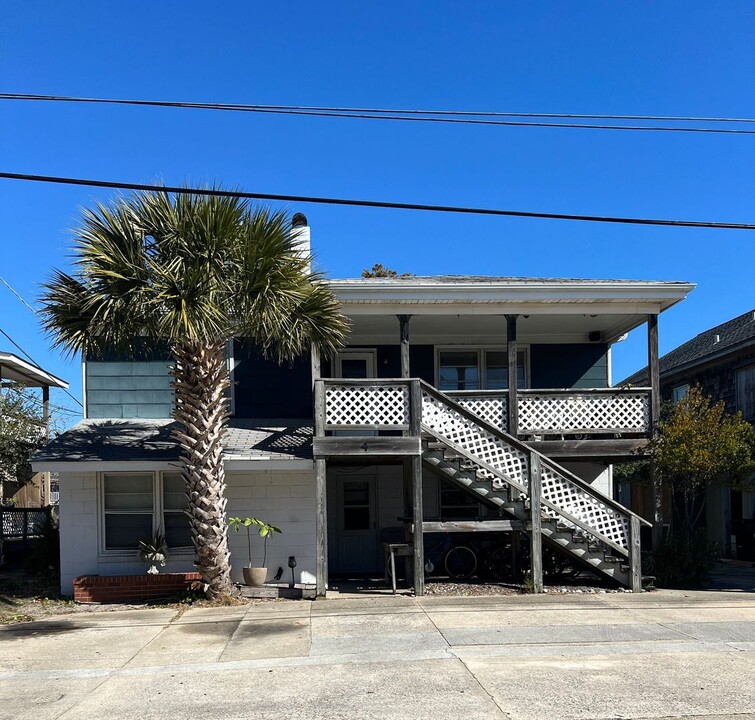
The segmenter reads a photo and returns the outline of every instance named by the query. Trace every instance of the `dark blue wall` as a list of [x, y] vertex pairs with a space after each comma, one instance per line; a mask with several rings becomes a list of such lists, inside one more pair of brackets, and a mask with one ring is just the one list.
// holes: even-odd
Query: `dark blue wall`
[[530, 346], [530, 359], [531, 387], [536, 389], [541, 388], [608, 388], [608, 368], [607, 345], [600, 343], [589, 344], [534, 344]]
[[276, 360], [264, 358], [254, 345], [248, 342], [236, 340], [234, 344], [234, 358], [235, 362], [234, 377], [235, 417], [244, 418], [312, 418], [311, 360], [309, 354], [291, 363], [279, 364]]

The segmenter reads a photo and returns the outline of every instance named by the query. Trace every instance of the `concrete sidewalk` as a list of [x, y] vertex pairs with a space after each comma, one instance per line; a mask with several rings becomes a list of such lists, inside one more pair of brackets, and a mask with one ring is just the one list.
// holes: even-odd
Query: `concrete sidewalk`
[[645, 594], [555, 595], [484, 598], [415, 598], [401, 597], [270, 603], [240, 607], [191, 609], [181, 615], [170, 609], [85, 613], [0, 628], [0, 719], [194, 718], [230, 720], [236, 718], [517, 718], [755, 717], [755, 593], [659, 591]]

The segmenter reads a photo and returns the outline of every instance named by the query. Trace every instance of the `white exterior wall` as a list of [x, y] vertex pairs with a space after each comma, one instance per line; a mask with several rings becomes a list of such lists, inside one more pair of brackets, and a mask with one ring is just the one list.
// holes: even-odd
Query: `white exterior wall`
[[[290, 581], [291, 574], [288, 564], [288, 556], [295, 556], [297, 564], [295, 571], [296, 582], [314, 583], [316, 578], [316, 530], [315, 475], [314, 470], [297, 471], [285, 470], [265, 470], [249, 472], [227, 472], [227, 513], [229, 517], [256, 517], [282, 529], [282, 534], [275, 534], [268, 543], [267, 564], [270, 580], [279, 566], [284, 568], [282, 581]], [[232, 532], [229, 537], [231, 551], [232, 573], [234, 581], [243, 582], [242, 569], [247, 563], [248, 550], [246, 531]], [[252, 538], [252, 565], [261, 565], [263, 553], [263, 540], [254, 532]]]
[[[296, 582], [315, 582], [315, 476], [313, 471], [268, 471], [227, 473], [228, 516], [257, 517], [280, 527], [283, 533], [272, 538], [268, 544], [268, 566], [273, 576], [278, 566], [284, 566], [284, 580], [289, 580], [288, 555], [294, 555], [297, 561]], [[61, 592], [65, 595], [73, 595], [73, 578], [82, 575], [114, 575], [143, 574], [147, 568], [136, 556], [136, 549], [131, 556], [100, 554], [98, 534], [101, 513], [98, 507], [97, 472], [60, 473]], [[242, 569], [247, 561], [247, 543], [245, 533], [229, 534], [233, 580], [242, 581]], [[163, 572], [182, 572], [194, 570], [193, 553], [172, 553]], [[253, 536], [253, 560], [262, 562], [262, 539]], [[119, 470], [128, 471], [127, 465]]]
[[612, 466], [598, 463], [584, 462], [573, 462], [558, 460], [559, 464], [573, 473], [596, 489], [609, 497], [613, 497], [612, 482]]

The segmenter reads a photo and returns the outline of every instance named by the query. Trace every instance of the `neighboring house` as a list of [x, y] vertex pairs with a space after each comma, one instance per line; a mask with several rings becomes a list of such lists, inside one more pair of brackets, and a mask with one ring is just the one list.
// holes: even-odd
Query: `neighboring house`
[[[30, 388], [37, 388], [41, 390], [39, 400], [43, 424], [39, 429], [40, 434], [49, 438], [50, 430], [50, 404], [49, 399], [51, 387], [67, 389], [69, 383], [11, 353], [0, 352], [0, 392], [3, 392], [3, 386], [8, 384]], [[10, 502], [19, 507], [27, 508], [48, 506], [57, 502], [57, 498], [53, 492], [50, 474], [37, 472], [28, 482], [14, 478], [0, 477], [0, 505]]]
[[[307, 357], [283, 367], [262, 357], [253, 345], [239, 338], [228, 353], [232, 377], [231, 416], [226, 441], [227, 511], [230, 516], [256, 516], [278, 525], [284, 533], [272, 539], [267, 555], [271, 574], [295, 555], [297, 581], [316, 583], [322, 595], [330, 577], [347, 574], [379, 575], [383, 569], [382, 539], [404, 537], [415, 546], [415, 591], [423, 593], [423, 534], [457, 529], [453, 521], [466, 521], [466, 529], [483, 531], [541, 526], [530, 536], [554, 545], [594, 570], [637, 590], [639, 586], [639, 519], [611, 498], [611, 460], [626, 457], [646, 445], [657, 404], [650, 389], [612, 390], [609, 348], [624, 334], [647, 321], [651, 346], [657, 347], [657, 315], [683, 299], [694, 286], [686, 283], [664, 282], [460, 276], [328, 280], [352, 324], [348, 347], [332, 358]], [[57, 471], [60, 489], [62, 591], [70, 593], [76, 575], [144, 572], [134, 553], [138, 541], [161, 526], [173, 548], [167, 570], [190, 570], [192, 558], [175, 442], [171, 441], [169, 356], [155, 353], [130, 360], [111, 358], [84, 361], [86, 420], [54, 440], [35, 460], [36, 469]], [[238, 581], [247, 558], [245, 537], [231, 533], [233, 576]], [[543, 513], [530, 512], [541, 501]]]
[[[662, 400], [677, 403], [691, 387], [697, 385], [715, 402], [724, 401], [727, 411], [731, 413], [741, 411], [746, 420], [755, 424], [755, 310], [751, 310], [731, 320], [703, 332], [660, 358], [660, 379]], [[707, 498], [706, 521], [709, 537], [717, 542], [728, 557], [738, 557], [755, 561], [755, 543], [752, 539], [755, 531], [755, 493], [742, 492], [723, 487], [714, 487], [709, 490]], [[647, 384], [648, 372], [646, 368], [625, 379], [620, 386], [641, 385]]]

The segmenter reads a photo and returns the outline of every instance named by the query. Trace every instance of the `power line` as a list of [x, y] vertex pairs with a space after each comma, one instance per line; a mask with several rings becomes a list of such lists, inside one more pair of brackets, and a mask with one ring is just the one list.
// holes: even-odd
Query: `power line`
[[[0, 333], [7, 338], [9, 342], [25, 356], [35, 367], [43, 372], [46, 372], [17, 342], [15, 342], [11, 336], [0, 327]], [[65, 388], [59, 388], [79, 405], [83, 408], [83, 404], [69, 391]]]
[[38, 310], [33, 307], [0, 275], [0, 281], [17, 299], [36, 315], [39, 316]]
[[320, 204], [434, 212], [574, 221], [622, 224], [719, 229], [755, 230], [755, 224], [705, 221], [656, 219], [625, 217], [584, 215], [453, 206], [382, 201], [246, 192], [204, 188], [193, 188], [100, 180], [20, 173], [0, 172], [0, 178], [34, 182], [143, 191], [239, 198], [311, 204]]
[[755, 134], [755, 130], [721, 128], [679, 127], [559, 122], [484, 119], [480, 118], [544, 118], [568, 120], [624, 120], [641, 121], [731, 123], [755, 123], [754, 118], [726, 118], [638, 115], [618, 115], [546, 113], [482, 112], [435, 110], [410, 110], [313, 106], [247, 104], [124, 99], [9, 93], [0, 93], [0, 100], [9, 100], [126, 105], [257, 113], [361, 119], [482, 125], [574, 129], [611, 130], [728, 134]]

